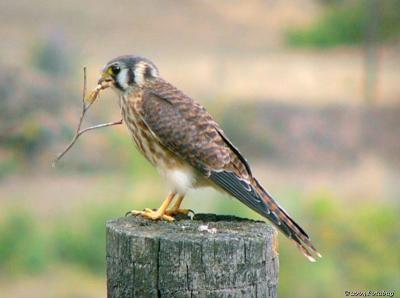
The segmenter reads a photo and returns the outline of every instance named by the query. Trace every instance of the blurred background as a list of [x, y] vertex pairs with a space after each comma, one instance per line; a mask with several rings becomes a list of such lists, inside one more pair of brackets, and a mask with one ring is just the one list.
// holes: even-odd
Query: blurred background
[[[308, 231], [324, 258], [313, 264], [309, 263], [290, 242], [280, 236], [280, 297], [343, 297], [345, 290], [400, 290], [400, 202], [400, 0], [355, 0], [171, 1], [97, 1], [3, 0], [0, 4], [0, 286], [2, 297], [105, 297], [105, 221], [123, 215], [127, 210], [158, 206], [166, 194], [167, 188], [156, 172], [136, 151], [124, 127], [107, 128], [85, 134], [54, 170], [50, 162], [73, 136], [81, 108], [82, 66], [88, 66], [88, 88], [94, 87], [101, 68], [109, 60], [119, 55], [132, 53], [148, 57], [157, 64], [163, 77], [205, 105], [253, 166], [255, 173], [286, 210]], [[198, 212], [230, 214], [259, 219], [257, 215], [236, 201], [210, 190], [191, 193], [183, 205]], [[86, 121], [87, 125], [119, 120], [116, 95], [107, 90], [91, 109]]]

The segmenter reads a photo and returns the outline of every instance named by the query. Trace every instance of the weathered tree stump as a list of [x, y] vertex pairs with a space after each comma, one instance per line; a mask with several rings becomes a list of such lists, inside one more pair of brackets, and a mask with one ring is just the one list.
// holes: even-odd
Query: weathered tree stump
[[131, 216], [109, 221], [107, 225], [107, 283], [108, 297], [276, 297], [279, 263], [275, 249], [276, 231], [269, 224], [228, 216], [221, 216], [209, 214], [198, 214], [191, 220], [181, 220], [170, 223], [162, 221], [155, 222], [138, 217]]

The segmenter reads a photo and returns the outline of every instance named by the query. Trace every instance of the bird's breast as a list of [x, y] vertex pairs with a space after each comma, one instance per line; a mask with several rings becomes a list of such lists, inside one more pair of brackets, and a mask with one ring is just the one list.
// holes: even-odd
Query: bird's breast
[[182, 193], [187, 192], [195, 183], [195, 176], [192, 168], [162, 145], [158, 139], [153, 134], [141, 116], [143, 99], [140, 93], [127, 96], [122, 96], [121, 101], [121, 108], [122, 116], [135, 144], [138, 149], [158, 170], [167, 180], [174, 189]]
[[121, 108], [122, 116], [127, 127], [138, 149], [153, 165], [157, 165], [160, 161], [160, 160], [165, 159], [165, 155], [158, 141], [152, 134], [150, 130], [140, 115], [142, 107], [142, 98], [140, 93], [138, 94], [133, 94], [129, 96], [122, 96], [121, 103]]

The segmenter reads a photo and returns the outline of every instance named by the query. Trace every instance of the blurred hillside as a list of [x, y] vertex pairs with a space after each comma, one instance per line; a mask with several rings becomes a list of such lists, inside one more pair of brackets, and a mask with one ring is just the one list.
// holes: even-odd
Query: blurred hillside
[[[104, 264], [104, 222], [133, 208], [157, 207], [167, 190], [163, 181], [134, 148], [125, 127], [115, 127], [91, 132], [81, 138], [55, 169], [50, 168], [51, 161], [72, 137], [81, 108], [82, 66], [88, 66], [88, 88], [95, 85], [101, 68], [110, 58], [129, 53], [146, 56], [157, 64], [163, 77], [206, 106], [253, 166], [253, 171], [286, 209], [307, 231], [324, 257], [319, 263], [310, 265], [285, 238], [280, 239], [281, 266], [279, 292], [281, 297], [342, 297], [344, 290], [400, 290], [399, 228], [400, 164], [400, 23], [397, 10], [400, 0], [326, 0], [184, 1], [180, 0], [120, 1], [113, 3], [101, 0], [93, 1], [8, 0], [0, 2], [0, 238], [0, 297], [105, 297]], [[184, 206], [199, 212], [213, 212], [260, 218], [236, 201], [208, 189], [188, 194]], [[120, 117], [115, 94], [107, 90], [91, 109], [86, 120], [87, 125], [116, 120]]]
[[[121, 1], [110, 10], [110, 4], [104, 1], [63, 1], [37, 0], [33, 2], [20, 0], [0, 2], [0, 36], [4, 42], [0, 50], [2, 64], [28, 68], [31, 60], [32, 49], [55, 37], [64, 52], [74, 52], [78, 62], [71, 78], [76, 85], [80, 82], [80, 66], [87, 65], [90, 72], [90, 81], [94, 82], [101, 67], [110, 59], [121, 54], [132, 53], [147, 56], [156, 62], [163, 76], [196, 98], [215, 98], [217, 94], [234, 100], [280, 98], [278, 100], [325, 104], [336, 102], [363, 103], [364, 54], [362, 49], [335, 48], [324, 50], [293, 50], [286, 46], [286, 33], [289, 29], [305, 27], [313, 23], [324, 10], [319, 2], [308, 0], [294, 1], [254, 1], [244, 3], [224, 1]], [[400, 91], [398, 69], [400, 65], [398, 44], [395, 39], [381, 50], [379, 93], [379, 102], [395, 102]]]

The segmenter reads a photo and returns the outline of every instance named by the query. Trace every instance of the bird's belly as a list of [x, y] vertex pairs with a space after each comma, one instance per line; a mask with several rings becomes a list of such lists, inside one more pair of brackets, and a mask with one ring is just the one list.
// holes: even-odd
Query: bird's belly
[[193, 171], [189, 166], [168, 168], [160, 166], [157, 168], [161, 174], [165, 177], [170, 187], [175, 191], [179, 193], [184, 194], [194, 187], [196, 183], [196, 179], [195, 175]]
[[142, 132], [141, 136], [132, 132], [132, 136], [137, 147], [150, 163], [156, 167], [158, 171], [167, 181], [172, 190], [184, 194], [196, 184], [195, 174], [192, 168], [177, 157], [171, 152], [160, 144], [159, 144], [158, 140], [153, 139], [153, 136], [146, 134], [146, 132]]
[[191, 167], [181, 160], [162, 145], [151, 135], [146, 132], [142, 132], [137, 134], [132, 132], [132, 137], [137, 147], [150, 163], [156, 167], [158, 171], [167, 181], [170, 187], [175, 191], [184, 194], [190, 189], [194, 187], [196, 183], [196, 176], [192, 167]]

